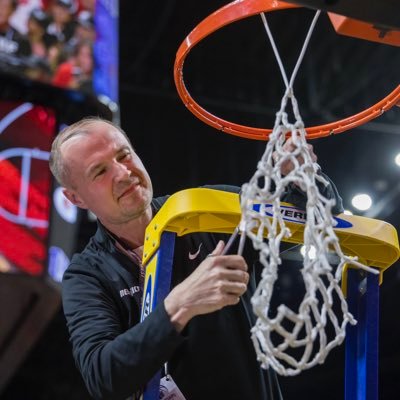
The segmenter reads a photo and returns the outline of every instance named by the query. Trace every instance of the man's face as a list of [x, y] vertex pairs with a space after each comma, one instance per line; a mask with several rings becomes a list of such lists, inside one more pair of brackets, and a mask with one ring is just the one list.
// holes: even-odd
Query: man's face
[[102, 122], [95, 122], [89, 127], [90, 133], [79, 135], [70, 139], [62, 145], [61, 150], [65, 161], [70, 169], [70, 180], [72, 188], [66, 189], [64, 193], [74, 204], [82, 208], [89, 209], [95, 214], [105, 226], [124, 224], [142, 215], [149, 207], [153, 194], [151, 180], [139, 157], [132, 149], [124, 135], [109, 124]]

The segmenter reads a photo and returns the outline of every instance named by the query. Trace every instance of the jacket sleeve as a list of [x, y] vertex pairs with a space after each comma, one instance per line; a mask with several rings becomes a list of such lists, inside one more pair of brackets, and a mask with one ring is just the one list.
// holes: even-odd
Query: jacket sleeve
[[[322, 182], [317, 182], [318, 189], [323, 196], [328, 199], [335, 199], [335, 204], [332, 209], [333, 216], [341, 213], [344, 211], [342, 198], [341, 198], [335, 185], [330, 179], [327, 175], [321, 172], [321, 175], [328, 181], [328, 185], [325, 186]], [[281, 199], [282, 201], [296, 205], [300, 208], [305, 209], [306, 207], [307, 199], [306, 195], [298, 186], [294, 184], [290, 184]]]
[[144, 321], [127, 329], [121, 325], [121, 311], [117, 307], [105, 283], [100, 281], [98, 277], [82, 271], [80, 266], [72, 264], [64, 274], [62, 288], [63, 307], [73, 349], [73, 353], [76, 364], [82, 375], [89, 393], [96, 399], [110, 399], [114, 400], [125, 399], [137, 392], [146, 384], [171, 356], [177, 347], [184, 339], [173, 327], [162, 303], [157, 306]]

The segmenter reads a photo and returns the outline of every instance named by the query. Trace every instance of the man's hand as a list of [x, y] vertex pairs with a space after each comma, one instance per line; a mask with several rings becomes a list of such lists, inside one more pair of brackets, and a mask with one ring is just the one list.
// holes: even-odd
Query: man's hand
[[[281, 164], [281, 172], [282, 176], [286, 176], [287, 175], [294, 169], [294, 165], [292, 161], [288, 159]], [[296, 146], [293, 143], [292, 138], [290, 138], [284, 143], [283, 148], [283, 150], [290, 153], [296, 150]], [[311, 144], [307, 144], [313, 163], [317, 161], [317, 157], [313, 150], [313, 146]], [[296, 157], [300, 165], [304, 164], [304, 159], [300, 155]], [[272, 155], [275, 162], [278, 156], [276, 152]]]
[[247, 271], [247, 265], [243, 257], [238, 255], [221, 255], [224, 247], [224, 242], [220, 241], [211, 255], [208, 256], [196, 269], [191, 275], [173, 289], [165, 299], [164, 302], [166, 310], [177, 330], [179, 332], [183, 329], [190, 319], [197, 315], [210, 313], [229, 305], [234, 305], [238, 303], [242, 294], [246, 291], [249, 279], [249, 275]]

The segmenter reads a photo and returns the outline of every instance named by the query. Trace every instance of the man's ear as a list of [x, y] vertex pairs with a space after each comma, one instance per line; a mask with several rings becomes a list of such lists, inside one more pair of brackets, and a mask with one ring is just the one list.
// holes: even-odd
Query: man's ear
[[80, 198], [80, 196], [73, 191], [69, 190], [64, 188], [63, 191], [64, 196], [73, 204], [80, 208], [85, 209], [87, 209], [86, 203]]

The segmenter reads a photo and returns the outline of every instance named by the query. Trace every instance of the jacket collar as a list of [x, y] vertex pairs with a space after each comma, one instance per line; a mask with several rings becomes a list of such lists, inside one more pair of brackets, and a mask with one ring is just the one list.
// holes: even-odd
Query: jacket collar
[[[95, 240], [102, 246], [111, 253], [117, 250], [114, 243], [117, 238], [103, 226], [99, 220], [97, 220], [97, 230], [94, 236]], [[156, 198], [153, 198], [151, 204], [153, 216], [155, 216], [170, 195], [168, 195]]]

